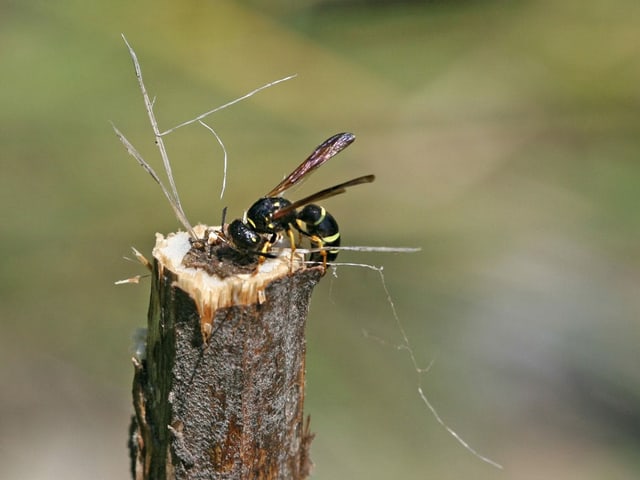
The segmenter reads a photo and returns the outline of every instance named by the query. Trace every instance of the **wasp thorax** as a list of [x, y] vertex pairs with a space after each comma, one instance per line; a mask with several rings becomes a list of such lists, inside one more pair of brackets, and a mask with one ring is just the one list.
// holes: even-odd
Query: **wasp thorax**
[[274, 213], [292, 204], [287, 199], [280, 197], [266, 197], [260, 199], [251, 206], [246, 214], [247, 222], [259, 233], [275, 233], [287, 229], [290, 224], [295, 222], [296, 214], [294, 210], [274, 220]]

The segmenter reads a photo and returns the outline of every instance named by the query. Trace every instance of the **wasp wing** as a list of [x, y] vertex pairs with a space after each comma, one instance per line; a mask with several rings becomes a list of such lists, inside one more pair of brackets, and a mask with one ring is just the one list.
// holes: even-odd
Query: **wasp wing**
[[346, 132], [337, 134], [326, 140], [315, 149], [309, 157], [305, 160], [292, 172], [266, 195], [266, 197], [276, 197], [296, 184], [300, 182], [312, 172], [352, 143], [355, 139], [355, 135]]
[[375, 178], [375, 175], [365, 175], [325, 189], [292, 203], [286, 207], [276, 211], [273, 215], [273, 219], [275, 220], [287, 215], [292, 211], [305, 205], [338, 195], [346, 192], [346, 188], [357, 185], [374, 182]]

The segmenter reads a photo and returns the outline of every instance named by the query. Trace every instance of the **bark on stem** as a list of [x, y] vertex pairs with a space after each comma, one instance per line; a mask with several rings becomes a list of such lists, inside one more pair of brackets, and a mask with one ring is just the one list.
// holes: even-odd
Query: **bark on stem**
[[[303, 414], [306, 342], [304, 334], [310, 294], [324, 272], [321, 267], [306, 268], [301, 256], [287, 252], [277, 258], [265, 260], [256, 273], [235, 274], [223, 279], [198, 269], [184, 267], [181, 262], [190, 245], [186, 233], [157, 237], [148, 321], [146, 358], [134, 360], [133, 400], [135, 409], [130, 432], [130, 450], [133, 479], [302, 479], [308, 476], [310, 468], [309, 449], [312, 435]], [[197, 234], [201, 234], [206, 227], [196, 226]]]

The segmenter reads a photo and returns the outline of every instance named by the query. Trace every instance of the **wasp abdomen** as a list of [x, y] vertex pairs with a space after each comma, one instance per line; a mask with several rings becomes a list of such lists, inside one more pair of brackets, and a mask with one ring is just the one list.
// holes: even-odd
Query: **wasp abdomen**
[[[311, 241], [321, 248], [326, 247], [338, 247], [340, 244], [340, 235], [338, 223], [333, 216], [322, 207], [314, 204], [306, 205], [298, 214], [297, 219], [297, 228], [304, 234], [310, 237]], [[309, 260], [315, 262], [330, 261], [336, 260], [339, 251], [336, 249], [333, 250], [329, 248], [322, 252], [315, 252], [311, 253]]]

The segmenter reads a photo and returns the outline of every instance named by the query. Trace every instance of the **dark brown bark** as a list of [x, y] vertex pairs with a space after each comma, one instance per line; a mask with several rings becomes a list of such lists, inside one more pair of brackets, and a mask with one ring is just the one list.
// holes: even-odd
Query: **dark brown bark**
[[[321, 267], [307, 268], [282, 257], [267, 262], [285, 262], [284, 274], [266, 275], [261, 272], [228, 277], [220, 287], [212, 287], [198, 279], [185, 282], [185, 274], [172, 270], [156, 246], [148, 321], [146, 359], [134, 359], [133, 403], [135, 409], [129, 443], [134, 479], [302, 479], [308, 476], [310, 469], [309, 449], [312, 435], [303, 414], [305, 374], [305, 325], [311, 291], [323, 273]], [[214, 294], [201, 288], [221, 288]]]

